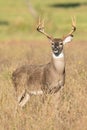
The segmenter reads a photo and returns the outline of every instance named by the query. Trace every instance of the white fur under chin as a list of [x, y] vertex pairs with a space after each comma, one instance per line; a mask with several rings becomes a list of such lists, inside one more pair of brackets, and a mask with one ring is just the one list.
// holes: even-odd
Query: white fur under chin
[[59, 59], [64, 57], [64, 53], [62, 53], [64, 52], [60, 53], [57, 57], [53, 52], [52, 55], [54, 59]]

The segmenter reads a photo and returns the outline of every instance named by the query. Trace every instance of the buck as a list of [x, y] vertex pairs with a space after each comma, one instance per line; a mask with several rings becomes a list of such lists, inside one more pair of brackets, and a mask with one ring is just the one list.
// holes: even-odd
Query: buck
[[18, 68], [13, 72], [12, 77], [13, 82], [17, 98], [18, 105], [22, 107], [26, 104], [32, 95], [39, 95], [44, 94], [42, 95], [58, 93], [57, 92], [64, 86], [65, 82], [65, 62], [64, 53], [63, 49], [65, 44], [71, 42], [73, 38], [73, 33], [74, 33], [76, 29], [76, 25], [75, 18], [72, 18], [72, 29], [65, 37], [61, 38], [54, 38], [46, 33], [44, 30], [44, 21], [39, 20], [39, 25], [38, 23], [37, 31], [41, 33], [47, 37], [50, 40], [52, 51], [51, 61], [48, 63], [44, 65], [37, 65], [39, 66], [33, 65], [25, 65], [19, 68]]

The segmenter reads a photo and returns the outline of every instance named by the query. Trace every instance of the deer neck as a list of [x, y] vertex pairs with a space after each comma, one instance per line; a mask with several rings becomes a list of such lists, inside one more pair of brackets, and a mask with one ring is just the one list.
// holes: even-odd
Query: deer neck
[[65, 63], [64, 56], [64, 52], [62, 52], [57, 56], [55, 56], [52, 52], [52, 62], [51, 60], [54, 70], [55, 68], [56, 72], [60, 73], [64, 73], [63, 72], [65, 68]]

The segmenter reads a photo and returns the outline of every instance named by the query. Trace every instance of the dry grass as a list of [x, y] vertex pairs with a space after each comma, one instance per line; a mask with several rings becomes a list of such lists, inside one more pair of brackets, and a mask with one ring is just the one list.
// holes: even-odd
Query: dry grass
[[70, 44], [65, 46], [66, 60], [66, 83], [64, 89], [63, 89], [58, 93], [54, 95], [48, 96], [48, 97], [44, 104], [42, 103], [41, 98], [42, 97], [32, 97], [31, 101], [27, 104], [25, 108], [22, 110], [19, 108], [17, 113], [15, 113], [16, 102], [15, 100], [14, 93], [14, 89], [11, 80], [11, 74], [16, 67], [17, 69], [17, 66], [21, 66], [23, 64], [38, 64], [47, 63], [47, 62], [50, 58], [50, 48], [48, 43], [42, 42], [37, 42], [33, 41], [28, 43], [24, 42], [18, 43], [15, 41], [13, 41], [9, 43], [0, 43], [0, 130], [87, 130], [87, 46], [86, 42], [79, 42]]

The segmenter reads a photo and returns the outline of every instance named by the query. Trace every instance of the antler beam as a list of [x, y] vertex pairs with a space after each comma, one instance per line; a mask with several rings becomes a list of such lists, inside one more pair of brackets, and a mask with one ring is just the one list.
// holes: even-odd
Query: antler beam
[[68, 35], [73, 35], [73, 34], [76, 30], [76, 18], [74, 17], [72, 17], [72, 30], [64, 37], [70, 36]]
[[47, 34], [44, 30], [44, 20], [42, 20], [42, 23], [39, 17], [39, 22], [37, 27], [37, 31], [45, 35], [47, 38], [52, 39], [52, 37]]

